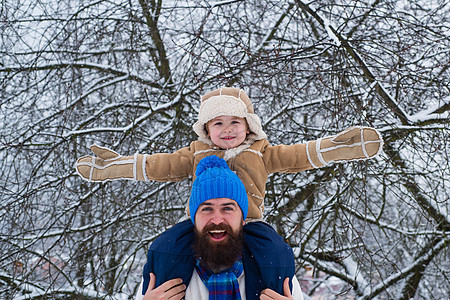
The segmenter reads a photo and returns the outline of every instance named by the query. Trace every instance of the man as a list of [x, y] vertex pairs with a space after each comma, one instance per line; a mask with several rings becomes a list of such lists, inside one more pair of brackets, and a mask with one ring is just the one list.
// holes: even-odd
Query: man
[[145, 294], [142, 298], [141, 287], [135, 299], [191, 299], [195, 300], [220, 299], [304, 299], [298, 282], [294, 275], [292, 279], [293, 290], [291, 295], [289, 278], [285, 279], [283, 285], [283, 296], [271, 289], [257, 290], [263, 281], [271, 281], [271, 276], [278, 276], [275, 268], [263, 268], [255, 262], [245, 246], [243, 228], [248, 209], [248, 199], [244, 185], [237, 175], [231, 171], [225, 161], [215, 156], [210, 156], [203, 159], [198, 166], [189, 204], [195, 237], [192, 247], [193, 255], [187, 251], [187, 265], [189, 265], [190, 257], [194, 257], [192, 267], [182, 267], [192, 274], [189, 280], [178, 278], [167, 280], [155, 288], [158, 274], [151, 273], [148, 288], [144, 286]]

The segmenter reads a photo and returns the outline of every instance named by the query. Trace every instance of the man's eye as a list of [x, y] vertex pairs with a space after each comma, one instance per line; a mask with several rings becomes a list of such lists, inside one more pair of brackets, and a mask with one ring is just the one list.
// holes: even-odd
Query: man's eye
[[228, 211], [232, 211], [235, 209], [232, 207], [224, 207], [224, 210]]

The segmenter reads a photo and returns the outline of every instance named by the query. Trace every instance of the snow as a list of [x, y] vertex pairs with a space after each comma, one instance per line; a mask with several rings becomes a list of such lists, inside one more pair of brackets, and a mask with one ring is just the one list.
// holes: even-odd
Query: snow
[[440, 119], [444, 121], [449, 119], [450, 115], [450, 111], [446, 111], [440, 114], [432, 113], [435, 111], [439, 108], [443, 106], [442, 104], [444, 103], [448, 104], [450, 103], [450, 96], [448, 96], [442, 100], [443, 103], [439, 102], [433, 105], [431, 105], [426, 109], [417, 113], [416, 114], [409, 117], [410, 120], [414, 123], [427, 121], [429, 120]]
[[341, 43], [339, 39], [335, 34], [333, 30], [335, 30], [335, 29], [331, 24], [330, 20], [327, 19], [322, 16], [323, 17], [321, 17], [324, 22], [324, 26], [331, 40], [334, 42], [335, 46], [341, 46]]

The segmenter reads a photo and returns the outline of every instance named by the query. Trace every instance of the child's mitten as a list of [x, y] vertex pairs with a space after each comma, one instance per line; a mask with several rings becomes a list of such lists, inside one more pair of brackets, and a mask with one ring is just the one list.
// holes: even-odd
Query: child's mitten
[[90, 181], [103, 181], [119, 179], [148, 180], [145, 170], [146, 155], [136, 154], [132, 156], [122, 156], [110, 149], [96, 145], [90, 147], [96, 156], [85, 156], [78, 159], [75, 165], [77, 172], [83, 179]]
[[376, 129], [368, 127], [351, 127], [333, 136], [322, 138], [307, 143], [307, 153], [309, 161], [314, 168], [318, 168], [332, 162], [336, 162], [356, 160], [362, 160], [372, 158], [381, 152], [383, 143], [382, 137]]

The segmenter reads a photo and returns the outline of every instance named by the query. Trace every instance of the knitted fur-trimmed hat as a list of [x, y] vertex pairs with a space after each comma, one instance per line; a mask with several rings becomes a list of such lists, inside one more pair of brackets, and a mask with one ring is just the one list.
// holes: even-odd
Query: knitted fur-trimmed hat
[[234, 88], [228, 88], [224, 87], [212, 91], [201, 97], [201, 104], [199, 112], [198, 121], [192, 126], [201, 141], [211, 142], [208, 136], [205, 126], [207, 122], [219, 116], [223, 116], [224, 115], [245, 118], [248, 124], [250, 132], [248, 139], [257, 140], [265, 139], [266, 135], [262, 129], [260, 118], [254, 112], [253, 105], [248, 96], [242, 89]]
[[200, 204], [207, 200], [219, 198], [228, 198], [236, 201], [242, 211], [244, 221], [245, 220], [248, 212], [248, 198], [244, 184], [238, 176], [232, 171], [230, 169], [225, 160], [213, 155], [203, 158], [198, 164], [196, 170], [196, 178], [193, 183], [189, 204], [190, 215], [193, 223], [195, 223], [195, 215]]

